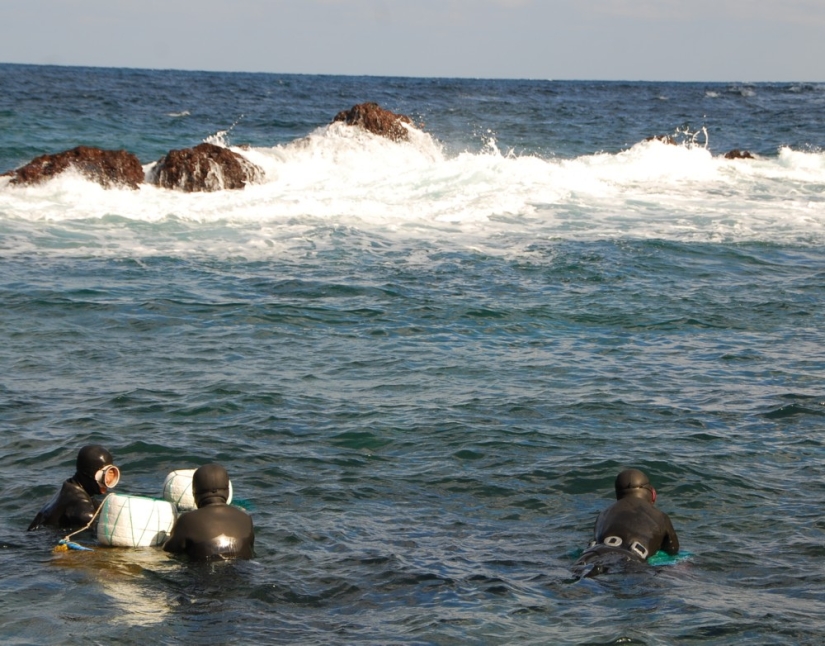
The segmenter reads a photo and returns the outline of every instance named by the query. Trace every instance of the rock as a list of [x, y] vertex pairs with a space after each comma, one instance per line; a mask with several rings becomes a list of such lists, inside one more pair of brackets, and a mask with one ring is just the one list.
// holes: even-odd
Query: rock
[[414, 124], [408, 116], [397, 114], [382, 108], [377, 103], [369, 102], [356, 105], [349, 110], [339, 112], [333, 119], [333, 123], [342, 121], [348, 125], [358, 126], [374, 134], [386, 137], [393, 141], [408, 141], [410, 132], [402, 124]]
[[651, 141], [659, 141], [668, 145], [678, 145], [676, 140], [672, 136], [666, 135], [658, 135], [654, 136], [647, 137], [644, 141], [646, 142]]
[[11, 184], [31, 185], [47, 181], [72, 167], [90, 180], [98, 183], [107, 188], [116, 187], [125, 187], [136, 189], [144, 180], [144, 172], [139, 160], [135, 155], [124, 150], [104, 150], [94, 147], [81, 146], [56, 154], [47, 154], [36, 158], [22, 168], [4, 174], [11, 177]]
[[242, 156], [226, 148], [208, 143], [202, 143], [192, 148], [171, 151], [159, 160], [150, 172], [150, 182], [162, 187], [182, 190], [186, 192], [214, 191], [226, 189], [242, 189], [248, 184], [262, 181], [265, 175], [263, 170]]
[[725, 154], [723, 158], [730, 159], [756, 159], [748, 150], [733, 149]]

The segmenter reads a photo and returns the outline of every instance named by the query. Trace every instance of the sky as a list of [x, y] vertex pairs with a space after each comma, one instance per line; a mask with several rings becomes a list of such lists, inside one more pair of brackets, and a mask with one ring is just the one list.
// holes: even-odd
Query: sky
[[825, 81], [825, 0], [138, 0], [0, 0], [0, 62], [137, 68], [385, 76], [674, 81]]

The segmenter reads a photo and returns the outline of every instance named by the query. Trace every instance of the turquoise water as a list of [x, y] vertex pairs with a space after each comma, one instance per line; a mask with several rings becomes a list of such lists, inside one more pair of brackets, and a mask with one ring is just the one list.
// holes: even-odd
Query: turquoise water
[[[0, 66], [0, 171], [81, 143], [131, 149], [147, 166], [169, 149], [211, 140], [252, 146], [245, 153], [267, 171], [267, 181], [238, 193], [186, 195], [155, 189], [105, 191], [72, 175], [32, 189], [0, 185], [0, 452], [2, 456], [0, 635], [9, 644], [77, 643], [528, 644], [820, 643], [823, 636], [823, 440], [825, 348], [825, 166], [821, 85], [610, 84], [275, 76]], [[231, 474], [236, 500], [256, 522], [255, 560], [198, 567], [150, 550], [103, 548], [88, 534], [79, 541], [96, 551], [52, 553], [60, 534], [24, 528], [72, 469], [77, 447], [92, 441], [107, 445], [124, 473], [117, 492], [158, 497], [167, 472], [219, 460]], [[689, 557], [645, 572], [576, 582], [570, 566], [590, 538], [596, 514], [610, 503], [614, 476], [629, 465], [647, 471]], [[369, 99], [424, 123], [409, 144], [400, 146], [326, 126], [336, 112]], [[732, 147], [750, 149], [759, 159], [729, 162], [720, 155]], [[682, 136], [679, 147], [642, 140], [664, 132]]]

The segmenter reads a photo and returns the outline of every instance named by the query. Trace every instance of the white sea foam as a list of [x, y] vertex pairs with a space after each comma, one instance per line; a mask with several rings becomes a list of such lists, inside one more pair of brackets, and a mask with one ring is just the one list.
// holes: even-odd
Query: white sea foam
[[[641, 142], [617, 154], [594, 154], [566, 160], [501, 154], [492, 139], [484, 152], [449, 155], [427, 134], [413, 130], [411, 143], [399, 144], [335, 123], [290, 143], [269, 148], [233, 149], [265, 169], [265, 181], [242, 190], [189, 194], [144, 185], [138, 190], [106, 190], [71, 172], [36, 187], [12, 187], [0, 179], [0, 226], [5, 232], [0, 255], [45, 247], [65, 253], [187, 253], [187, 249], [244, 255], [273, 253], [273, 249], [305, 242], [326, 228], [343, 227], [389, 238], [430, 238], [486, 247], [505, 244], [518, 248], [537, 238], [587, 239], [625, 237], [707, 241], [768, 241], [821, 244], [825, 239], [825, 153], [782, 149], [776, 156], [751, 160], [727, 160], [701, 146], [668, 145], [658, 141]], [[187, 235], [176, 233], [177, 226], [185, 226]]]

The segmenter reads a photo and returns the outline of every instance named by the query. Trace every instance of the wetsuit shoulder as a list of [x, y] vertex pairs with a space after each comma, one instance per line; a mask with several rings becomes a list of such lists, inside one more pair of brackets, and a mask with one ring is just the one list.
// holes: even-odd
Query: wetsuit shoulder
[[164, 546], [164, 550], [174, 553], [184, 553], [194, 560], [211, 560], [217, 558], [242, 558], [247, 559], [253, 557], [254, 535], [254, 526], [250, 516], [238, 508], [223, 504], [213, 504], [187, 513], [180, 517], [173, 528], [171, 536]]
[[647, 501], [637, 498], [623, 498], [612, 505], [599, 515], [595, 528], [595, 540], [601, 543], [610, 537], [619, 537], [625, 549], [636, 541], [642, 545], [650, 556], [660, 549], [661, 545], [668, 535], [668, 528], [673, 529], [667, 516]]
[[28, 527], [28, 531], [35, 530], [44, 525], [70, 529], [83, 527], [93, 518], [96, 508], [92, 499], [80, 485], [71, 479], [65, 481], [59, 491], [40, 511]]
[[668, 515], [661, 511], [664, 519], [665, 535], [662, 542], [661, 549], [670, 555], [678, 554], [680, 548], [678, 536]]

